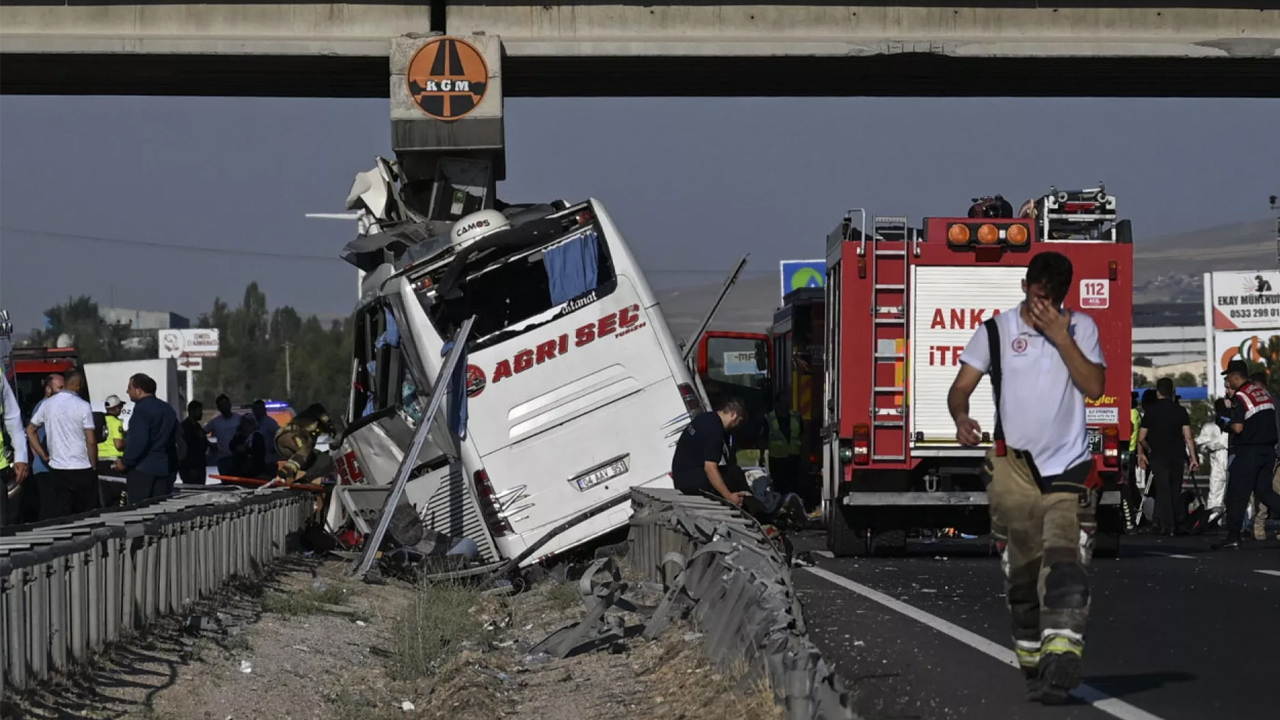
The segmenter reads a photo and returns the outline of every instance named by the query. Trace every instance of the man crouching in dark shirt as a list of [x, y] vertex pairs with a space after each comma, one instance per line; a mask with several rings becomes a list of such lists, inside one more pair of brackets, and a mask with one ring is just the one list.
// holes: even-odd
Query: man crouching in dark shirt
[[684, 430], [678, 440], [672, 463], [672, 476], [675, 488], [684, 494], [693, 495], [712, 493], [720, 496], [737, 506], [741, 506], [744, 499], [752, 495], [744, 488], [729, 488], [720, 470], [720, 464], [724, 456], [725, 434], [739, 425], [748, 417], [744, 402], [741, 398], [732, 397], [722, 402], [715, 412], [698, 414]]

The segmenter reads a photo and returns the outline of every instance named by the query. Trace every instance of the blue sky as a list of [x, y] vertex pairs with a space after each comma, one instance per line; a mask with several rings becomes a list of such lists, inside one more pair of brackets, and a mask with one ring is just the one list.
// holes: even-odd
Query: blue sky
[[[609, 207], [656, 287], [717, 283], [740, 253], [751, 252], [751, 272], [776, 274], [780, 259], [819, 256], [825, 236], [849, 207], [864, 206], [879, 214], [942, 215], [963, 213], [975, 195], [1001, 193], [1016, 204], [1055, 185], [1080, 188], [1104, 180], [1141, 239], [1268, 216], [1266, 195], [1280, 191], [1280, 100], [947, 98], [603, 99], [511, 99], [507, 101], [508, 178], [498, 192], [508, 202], [597, 197]], [[218, 296], [237, 301], [247, 281], [258, 280], [272, 305], [290, 304], [304, 312], [339, 314], [352, 309], [356, 272], [336, 257], [354, 229], [345, 222], [304, 219], [306, 212], [340, 211], [354, 174], [371, 167], [375, 154], [390, 156], [388, 103], [374, 100], [2, 96], [0, 100], [0, 305], [9, 309], [19, 330], [40, 325], [42, 310], [73, 295], [90, 294], [104, 305], [175, 311], [195, 318]], [[168, 244], [213, 250], [208, 252], [159, 247]]]

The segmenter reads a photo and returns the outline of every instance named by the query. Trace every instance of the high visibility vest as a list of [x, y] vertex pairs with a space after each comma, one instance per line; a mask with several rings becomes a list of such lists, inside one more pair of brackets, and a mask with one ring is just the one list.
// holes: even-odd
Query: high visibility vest
[[789, 413], [790, 427], [790, 439], [783, 435], [776, 413], [769, 413], [768, 417], [769, 427], [769, 455], [771, 459], [781, 459], [800, 455], [800, 426], [799, 417], [793, 413]]
[[106, 437], [98, 446], [98, 454], [99, 460], [110, 460], [122, 457], [123, 451], [116, 448], [114, 441], [118, 439], [123, 439], [124, 434], [122, 421], [117, 416], [107, 415], [105, 419], [106, 429]]
[[1131, 423], [1132, 427], [1129, 448], [1131, 454], [1136, 454], [1138, 445], [1138, 439], [1140, 427], [1140, 416], [1138, 408], [1131, 408]]

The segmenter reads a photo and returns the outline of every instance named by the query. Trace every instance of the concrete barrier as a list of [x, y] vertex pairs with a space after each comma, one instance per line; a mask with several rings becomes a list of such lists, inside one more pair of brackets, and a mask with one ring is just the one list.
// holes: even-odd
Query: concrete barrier
[[708, 657], [724, 671], [732, 670], [739, 661], [746, 661], [749, 678], [767, 678], [789, 720], [813, 720], [857, 717], [851, 709], [848, 692], [808, 638], [802, 611], [791, 582], [790, 567], [755, 520], [735, 508], [709, 498], [685, 496], [676, 491], [637, 488], [632, 491], [632, 515], [627, 560], [651, 582], [662, 583], [666, 594], [645, 635], [660, 633], [664, 618], [686, 615], [704, 634]]

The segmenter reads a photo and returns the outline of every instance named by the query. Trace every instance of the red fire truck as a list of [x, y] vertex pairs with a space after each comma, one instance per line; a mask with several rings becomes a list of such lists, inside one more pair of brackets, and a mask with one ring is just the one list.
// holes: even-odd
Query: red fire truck
[[[1129, 221], [1116, 218], [1115, 198], [1101, 188], [1068, 192], [1055, 190], [1024, 205], [1017, 218], [1002, 198], [977, 200], [968, 217], [925, 218], [921, 228], [910, 227], [907, 218], [874, 216], [862, 209], [850, 211], [828, 238], [825, 396], [829, 413], [823, 432], [823, 502], [829, 549], [838, 556], [903, 552], [908, 533], [920, 528], [950, 527], [975, 536], [989, 532], [987, 500], [980, 469], [991, 438], [975, 449], [959, 446], [947, 403], [948, 391], [958, 371], [959, 356], [978, 325], [994, 314], [1019, 306], [1026, 267], [1034, 253], [1051, 249], [1067, 255], [1074, 265], [1073, 285], [1065, 306], [1091, 314], [1099, 327], [1107, 364], [1105, 396], [1087, 404], [1086, 415], [1098, 477], [1102, 482], [1095, 553], [1115, 554], [1124, 525], [1120, 501], [1122, 456], [1130, 435], [1132, 248]], [[971, 397], [971, 414], [986, 431], [994, 427], [994, 404], [986, 378]]]

